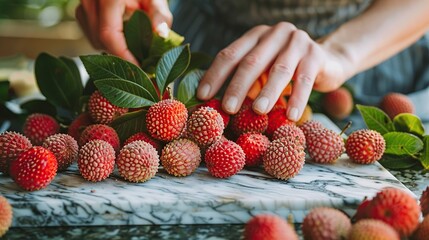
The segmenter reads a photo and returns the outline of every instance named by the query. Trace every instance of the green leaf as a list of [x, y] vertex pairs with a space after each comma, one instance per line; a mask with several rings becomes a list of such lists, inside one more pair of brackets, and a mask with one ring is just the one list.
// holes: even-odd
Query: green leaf
[[355, 106], [357, 107], [357, 108], [360, 112], [368, 128], [376, 131], [383, 135], [387, 133], [391, 132], [395, 130], [394, 126], [390, 118], [380, 109], [376, 107], [360, 105], [359, 104]]
[[115, 129], [119, 136], [122, 142], [126, 140], [129, 136], [138, 132], [147, 132], [145, 118], [147, 110], [141, 109], [143, 110], [140, 110], [124, 114], [116, 118], [111, 122], [110, 126]]
[[113, 104], [120, 107], [131, 108], [136, 108], [148, 106], [152, 105], [154, 102], [149, 99], [150, 95], [148, 91], [139, 85], [131, 81], [123, 79], [103, 79], [94, 81], [95, 84], [102, 94], [105, 97]]
[[35, 100], [31, 100], [26, 102], [22, 104], [21, 105], [20, 107], [28, 113], [26, 114], [37, 113], [42, 113], [47, 114], [54, 117], [57, 115], [57, 111], [55, 107], [49, 102], [45, 100], [41, 100], [37, 99]]
[[420, 118], [413, 114], [407, 113], [403, 113], [394, 117], [393, 121], [396, 131], [403, 132], [407, 132], [421, 137], [423, 136], [425, 132], [424, 127], [420, 119]]
[[149, 56], [149, 50], [151, 46], [153, 37], [151, 22], [148, 16], [142, 11], [135, 11], [134, 13], [128, 21], [124, 23], [123, 29], [126, 41], [128, 48], [139, 62], [141, 63], [145, 58]]
[[408, 133], [398, 132], [391, 132], [383, 135], [384, 138], [386, 143], [386, 147], [385, 152], [386, 154], [401, 155], [412, 155], [416, 154], [422, 150], [423, 148], [423, 143], [421, 139], [420, 139], [416, 136]]
[[72, 59], [65, 57], [59, 57], [59, 59], [65, 63], [68, 67], [75, 78], [79, 80], [80, 84], [81, 83], [79, 87], [80, 87], [81, 91], [83, 90], [83, 86], [82, 81], [80, 74], [79, 69], [76, 64]]
[[188, 107], [187, 105], [190, 100], [194, 98], [194, 100], [196, 100], [195, 96], [196, 92], [199, 82], [204, 74], [204, 71], [200, 70], [195, 70], [190, 72], [181, 80], [181, 81], [178, 87], [177, 98], [177, 99], [183, 103]]
[[112, 78], [121, 79], [125, 79], [133, 82], [143, 87], [149, 92], [151, 96], [149, 99], [153, 101], [160, 99], [154, 85], [147, 74], [135, 65], [120, 58], [113, 56], [91, 55], [86, 56], [82, 56], [80, 57], [91, 79], [95, 80]]
[[402, 156], [394, 155], [384, 154], [382, 159], [379, 160], [379, 163], [384, 167], [390, 169], [400, 170], [401, 169], [408, 169], [413, 167], [418, 164], [418, 161], [408, 156]]
[[75, 75], [65, 62], [46, 53], [40, 53], [35, 62], [35, 73], [38, 86], [42, 94], [46, 97], [49, 102], [58, 107], [62, 107], [73, 111], [78, 105], [79, 98], [82, 93], [82, 83], [80, 79], [75, 78]]
[[1, 103], [5, 102], [9, 100], [9, 88], [10, 84], [9, 81], [1, 81], [0, 84], [0, 103]]
[[421, 157], [420, 156], [420, 161], [425, 169], [429, 169], [429, 136], [427, 135], [428, 136], [424, 136], [423, 139], [424, 146]]
[[179, 35], [173, 31], [171, 29], [169, 32], [169, 37], [165, 38], [158, 36], [160, 35], [154, 34], [152, 39], [152, 43], [149, 50], [149, 56], [156, 56], [160, 57], [166, 52], [175, 47], [180, 46], [180, 44], [184, 41], [184, 37]]
[[178, 78], [184, 73], [188, 66], [190, 61], [190, 52], [189, 45], [185, 45], [174, 48], [163, 55], [158, 63], [156, 67], [156, 79], [157, 85], [160, 90], [161, 95], [163, 94], [167, 86], [172, 82]]

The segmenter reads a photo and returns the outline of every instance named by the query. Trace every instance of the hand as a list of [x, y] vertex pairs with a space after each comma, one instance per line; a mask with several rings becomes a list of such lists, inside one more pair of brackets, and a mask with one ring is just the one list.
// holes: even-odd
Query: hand
[[223, 109], [230, 114], [234, 114], [238, 111], [254, 81], [270, 66], [269, 79], [253, 103], [253, 109], [259, 114], [266, 114], [271, 110], [283, 90], [292, 79], [293, 83], [293, 90], [287, 105], [287, 117], [293, 121], [298, 121], [302, 114], [309, 98], [312, 88], [321, 91], [331, 91], [341, 86], [346, 79], [351, 76], [346, 59], [339, 50], [331, 49], [331, 46], [325, 46], [312, 40], [306, 32], [297, 29], [293, 24], [282, 22], [274, 26], [257, 26], [250, 30], [219, 53], [201, 81], [196, 95], [203, 100], [211, 99], [221, 87], [231, 73], [235, 72], [225, 93], [222, 102]]
[[124, 17], [130, 16], [136, 9], [142, 9], [147, 12], [153, 24], [153, 28], [157, 31], [159, 26], [162, 26], [165, 22], [170, 28], [172, 23], [172, 15], [168, 7], [167, 0], [81, 0], [81, 3], [76, 10], [76, 16], [83, 30], [93, 46], [98, 49], [103, 49], [110, 53], [137, 64], [137, 61], [127, 47], [123, 31], [123, 23]]

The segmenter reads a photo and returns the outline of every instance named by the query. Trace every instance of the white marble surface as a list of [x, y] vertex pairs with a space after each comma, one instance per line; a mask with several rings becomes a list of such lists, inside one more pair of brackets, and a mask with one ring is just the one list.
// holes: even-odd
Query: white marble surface
[[[307, 161], [302, 170], [295, 178], [285, 181], [274, 179], [263, 172], [261, 168], [244, 170], [228, 179], [219, 179], [210, 176], [203, 165], [191, 176], [180, 178], [170, 176], [161, 168], [154, 178], [144, 183], [130, 183], [123, 180], [116, 173], [103, 182], [95, 183], [87, 182], [79, 174], [75, 164], [65, 173], [59, 173], [47, 188], [36, 192], [27, 192], [20, 189], [10, 178], [0, 175], [0, 191], [12, 204], [14, 211], [13, 226], [116, 225], [193, 224], [246, 223], [253, 215], [270, 212], [286, 217], [292, 214], [296, 223], [302, 222], [305, 215], [311, 208], [318, 206], [332, 206], [352, 214], [365, 195], [371, 197], [382, 188], [390, 186], [406, 189], [402, 184], [379, 164], [367, 165], [355, 165], [344, 155], [336, 164], [330, 165], [315, 164]], [[335, 129], [329, 121], [319, 116], [317, 119], [322, 121], [325, 126]]]

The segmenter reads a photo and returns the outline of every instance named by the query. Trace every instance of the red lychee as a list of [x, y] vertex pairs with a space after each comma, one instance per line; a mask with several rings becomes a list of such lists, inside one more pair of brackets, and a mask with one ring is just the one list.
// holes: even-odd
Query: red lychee
[[77, 116], [71, 123], [68, 129], [68, 131], [67, 133], [71, 136], [77, 141], [79, 141], [80, 136], [84, 129], [88, 126], [94, 123], [91, 118], [88, 112], [86, 112]]
[[156, 103], [150, 107], [146, 115], [146, 121], [147, 129], [151, 136], [158, 140], [165, 141], [170, 141], [179, 137], [180, 137], [185, 127], [188, 116], [187, 110], [184, 104], [176, 100], [168, 99]]
[[54, 154], [50, 151], [40, 146], [36, 146], [22, 152], [15, 161], [10, 162], [10, 175], [13, 180], [22, 188], [28, 191], [33, 191], [41, 189], [47, 187], [54, 178], [57, 172], [57, 161]]
[[201, 107], [210, 107], [216, 110], [222, 117], [224, 125], [224, 127], [228, 126], [229, 121], [231, 116], [224, 111], [223, 112], [221, 101], [218, 99], [213, 98], [213, 99], [210, 100], [201, 105]]
[[306, 137], [307, 150], [310, 156], [314, 162], [319, 163], [334, 163], [342, 154], [345, 151], [344, 146], [344, 142], [341, 136], [333, 131], [328, 129], [319, 129], [319, 130], [309, 133]]
[[9, 163], [17, 158], [20, 153], [32, 147], [30, 140], [26, 137], [19, 133], [7, 131], [0, 134], [0, 172], [3, 172], [5, 174], [9, 174]]
[[196, 143], [190, 140], [186, 139], [177, 139], [169, 143], [163, 148], [162, 153], [160, 159], [162, 164], [164, 168], [170, 175], [177, 176], [187, 176], [191, 174], [196, 170], [199, 165], [201, 161], [201, 156], [200, 149]]
[[374, 219], [364, 219], [354, 224], [351, 229], [348, 235], [348, 240], [400, 240], [398, 233], [389, 225], [382, 221]]
[[96, 139], [88, 142], [79, 150], [79, 156], [77, 161], [79, 170], [83, 178], [89, 181], [94, 182], [98, 182], [103, 180], [107, 178], [112, 173], [114, 169], [115, 159], [115, 151], [111, 145], [107, 142], [103, 140]]
[[269, 214], [262, 214], [254, 217], [247, 222], [245, 227], [244, 234], [244, 240], [284, 240], [286, 239], [291, 240], [297, 240], [299, 239], [293, 227], [284, 219], [278, 216]]
[[234, 175], [238, 172], [244, 167], [245, 163], [245, 155], [243, 151], [240, 146], [233, 142], [229, 140], [219, 141], [211, 145], [207, 150], [205, 154], [205, 158], [206, 165], [210, 174], [215, 177], [222, 178], [227, 178]]
[[187, 136], [203, 147], [208, 146], [212, 144], [220, 139], [223, 133], [224, 127], [223, 121], [221, 115], [214, 109], [210, 107], [201, 107], [192, 113], [188, 120], [187, 125]]
[[341, 120], [349, 116], [352, 112], [354, 103], [353, 102], [353, 98], [351, 94], [346, 88], [342, 87], [330, 92], [325, 94], [323, 98], [322, 105], [324, 109], [328, 114], [330, 116], [335, 119], [340, 120]]
[[323, 207], [319, 207], [311, 210], [305, 217], [303, 221], [302, 228], [303, 234], [305, 239], [344, 239], [346, 238], [351, 227], [351, 222], [349, 218], [342, 212], [336, 209], [332, 208]]
[[429, 214], [429, 185], [422, 193], [421, 197], [420, 198], [420, 203], [421, 209], [423, 216], [425, 216]]
[[319, 129], [324, 129], [324, 127], [321, 123], [317, 121], [312, 120], [310, 121], [305, 122], [300, 126], [299, 127], [302, 131], [304, 134], [306, 138], [308, 134], [315, 131]]
[[250, 107], [243, 106], [239, 111], [238, 113], [232, 116], [231, 122], [230, 124], [233, 131], [238, 135], [249, 132], [253, 132], [264, 133], [268, 126], [268, 117], [266, 114], [260, 115], [254, 112], [252, 108]]
[[144, 132], [140, 132], [133, 134], [133, 135], [126, 139], [123, 145], [124, 146], [134, 141], [141, 140], [146, 142], [150, 144], [159, 152], [162, 150], [162, 143], [155, 139], [150, 136]]
[[103, 96], [102, 95], [99, 91], [94, 91], [96, 92], [92, 93], [88, 101], [88, 111], [92, 119], [95, 123], [106, 124], [108, 124], [112, 122], [114, 118], [115, 118], [129, 111], [127, 110], [129, 109], [120, 107], [114, 105]]
[[50, 136], [43, 142], [42, 146], [47, 149], [51, 151], [55, 156], [57, 160], [58, 164], [58, 171], [64, 170], [68, 168], [73, 162], [77, 161], [78, 155], [78, 145], [75, 139], [69, 135], [59, 133], [61, 134], [55, 134]]
[[425, 216], [423, 220], [418, 226], [416, 230], [413, 234], [412, 239], [415, 240], [423, 240], [428, 238], [429, 234], [429, 216]]
[[270, 143], [269, 139], [264, 135], [260, 133], [247, 133], [240, 135], [241, 136], [237, 139], [236, 143], [241, 147], [245, 154], [246, 161], [245, 165], [248, 166], [256, 166], [261, 165], [263, 156], [268, 147]]
[[112, 127], [102, 124], [94, 124], [85, 128], [85, 129], [82, 133], [78, 143], [80, 147], [92, 140], [103, 140], [111, 144], [115, 151], [118, 152], [120, 148], [120, 141], [118, 136], [116, 132]]
[[401, 113], [413, 113], [415, 112], [415, 108], [413, 102], [406, 95], [399, 93], [390, 93], [386, 95], [385, 95], [382, 100], [380, 104], [380, 108], [392, 119], [397, 115]]
[[35, 113], [28, 116], [25, 122], [23, 128], [23, 134], [29, 138], [33, 145], [41, 145], [46, 138], [51, 135], [55, 134], [59, 132], [60, 127], [57, 121], [52, 117], [45, 114]]
[[289, 124], [279, 127], [274, 133], [272, 139], [275, 140], [281, 138], [286, 138], [292, 141], [296, 141], [297, 143], [302, 145], [304, 148], [306, 144], [306, 140], [304, 134], [300, 128], [295, 125]]
[[13, 214], [11, 205], [9, 203], [6, 198], [0, 195], [0, 237], [2, 237], [8, 230], [12, 223], [12, 220]]
[[284, 125], [291, 124], [295, 124], [289, 120], [286, 115], [286, 107], [282, 106], [274, 106], [274, 108], [267, 114], [268, 118], [268, 125], [266, 130], [265, 133], [268, 137], [272, 138], [273, 135], [276, 130], [280, 127]]
[[348, 138], [345, 145], [346, 151], [351, 160], [357, 163], [364, 164], [370, 164], [375, 162], [379, 160], [383, 155], [386, 146], [385, 141], [382, 135], [374, 130], [362, 129], [363, 130], [354, 131]]

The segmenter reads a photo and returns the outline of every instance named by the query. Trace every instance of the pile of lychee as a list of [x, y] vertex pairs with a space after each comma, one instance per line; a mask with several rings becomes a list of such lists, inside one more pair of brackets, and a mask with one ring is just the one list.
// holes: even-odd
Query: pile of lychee
[[[429, 239], [429, 186], [423, 193], [420, 199], [420, 206], [414, 197], [406, 191], [396, 188], [389, 187], [381, 190], [371, 199], [365, 199], [359, 206], [354, 216], [350, 217], [340, 210], [329, 207], [318, 207], [311, 209], [305, 217], [301, 226], [302, 233], [304, 240], [324, 240], [328, 239], [337, 240], [396, 240], [405, 239], [422, 240]], [[255, 216], [248, 221], [245, 227], [244, 234], [244, 240], [258, 240], [262, 239], [279, 240], [288, 239], [293, 240], [297, 240], [298, 236], [293, 225], [279, 216], [272, 214], [261, 214]], [[425, 218], [420, 222], [421, 215]]]
[[23, 134], [12, 132], [5, 132], [0, 135], [0, 171], [11, 176], [14, 181], [25, 190], [33, 191], [46, 187], [59, 171], [67, 169], [73, 162], [77, 162], [79, 171], [84, 179], [95, 182], [104, 180], [111, 175], [116, 166], [121, 177], [129, 182], [144, 182], [155, 176], [161, 164], [167, 173], [179, 177], [187, 176], [196, 171], [203, 159], [210, 175], [219, 178], [229, 178], [244, 168], [262, 166], [266, 172], [276, 178], [286, 180], [297, 175], [304, 166], [306, 151], [314, 163], [334, 163], [345, 151], [354, 162], [365, 164], [373, 163], [382, 157], [385, 147], [384, 139], [379, 133], [369, 130], [360, 130], [351, 134], [345, 143], [340, 133], [324, 128], [320, 122], [308, 121], [299, 126], [286, 118], [286, 106], [278, 105], [267, 115], [257, 115], [252, 108], [252, 100], [246, 99], [238, 113], [231, 116], [222, 111], [220, 100], [214, 99], [188, 110], [182, 102], [172, 99], [161, 100], [148, 108], [144, 120], [147, 132], [136, 132], [122, 143], [116, 131], [109, 124], [117, 117], [127, 113], [129, 109], [118, 107], [110, 102], [97, 90], [89, 98], [87, 111], [78, 116], [68, 127], [67, 133], [60, 133], [60, 125], [53, 117], [38, 113], [29, 115], [23, 127]]

